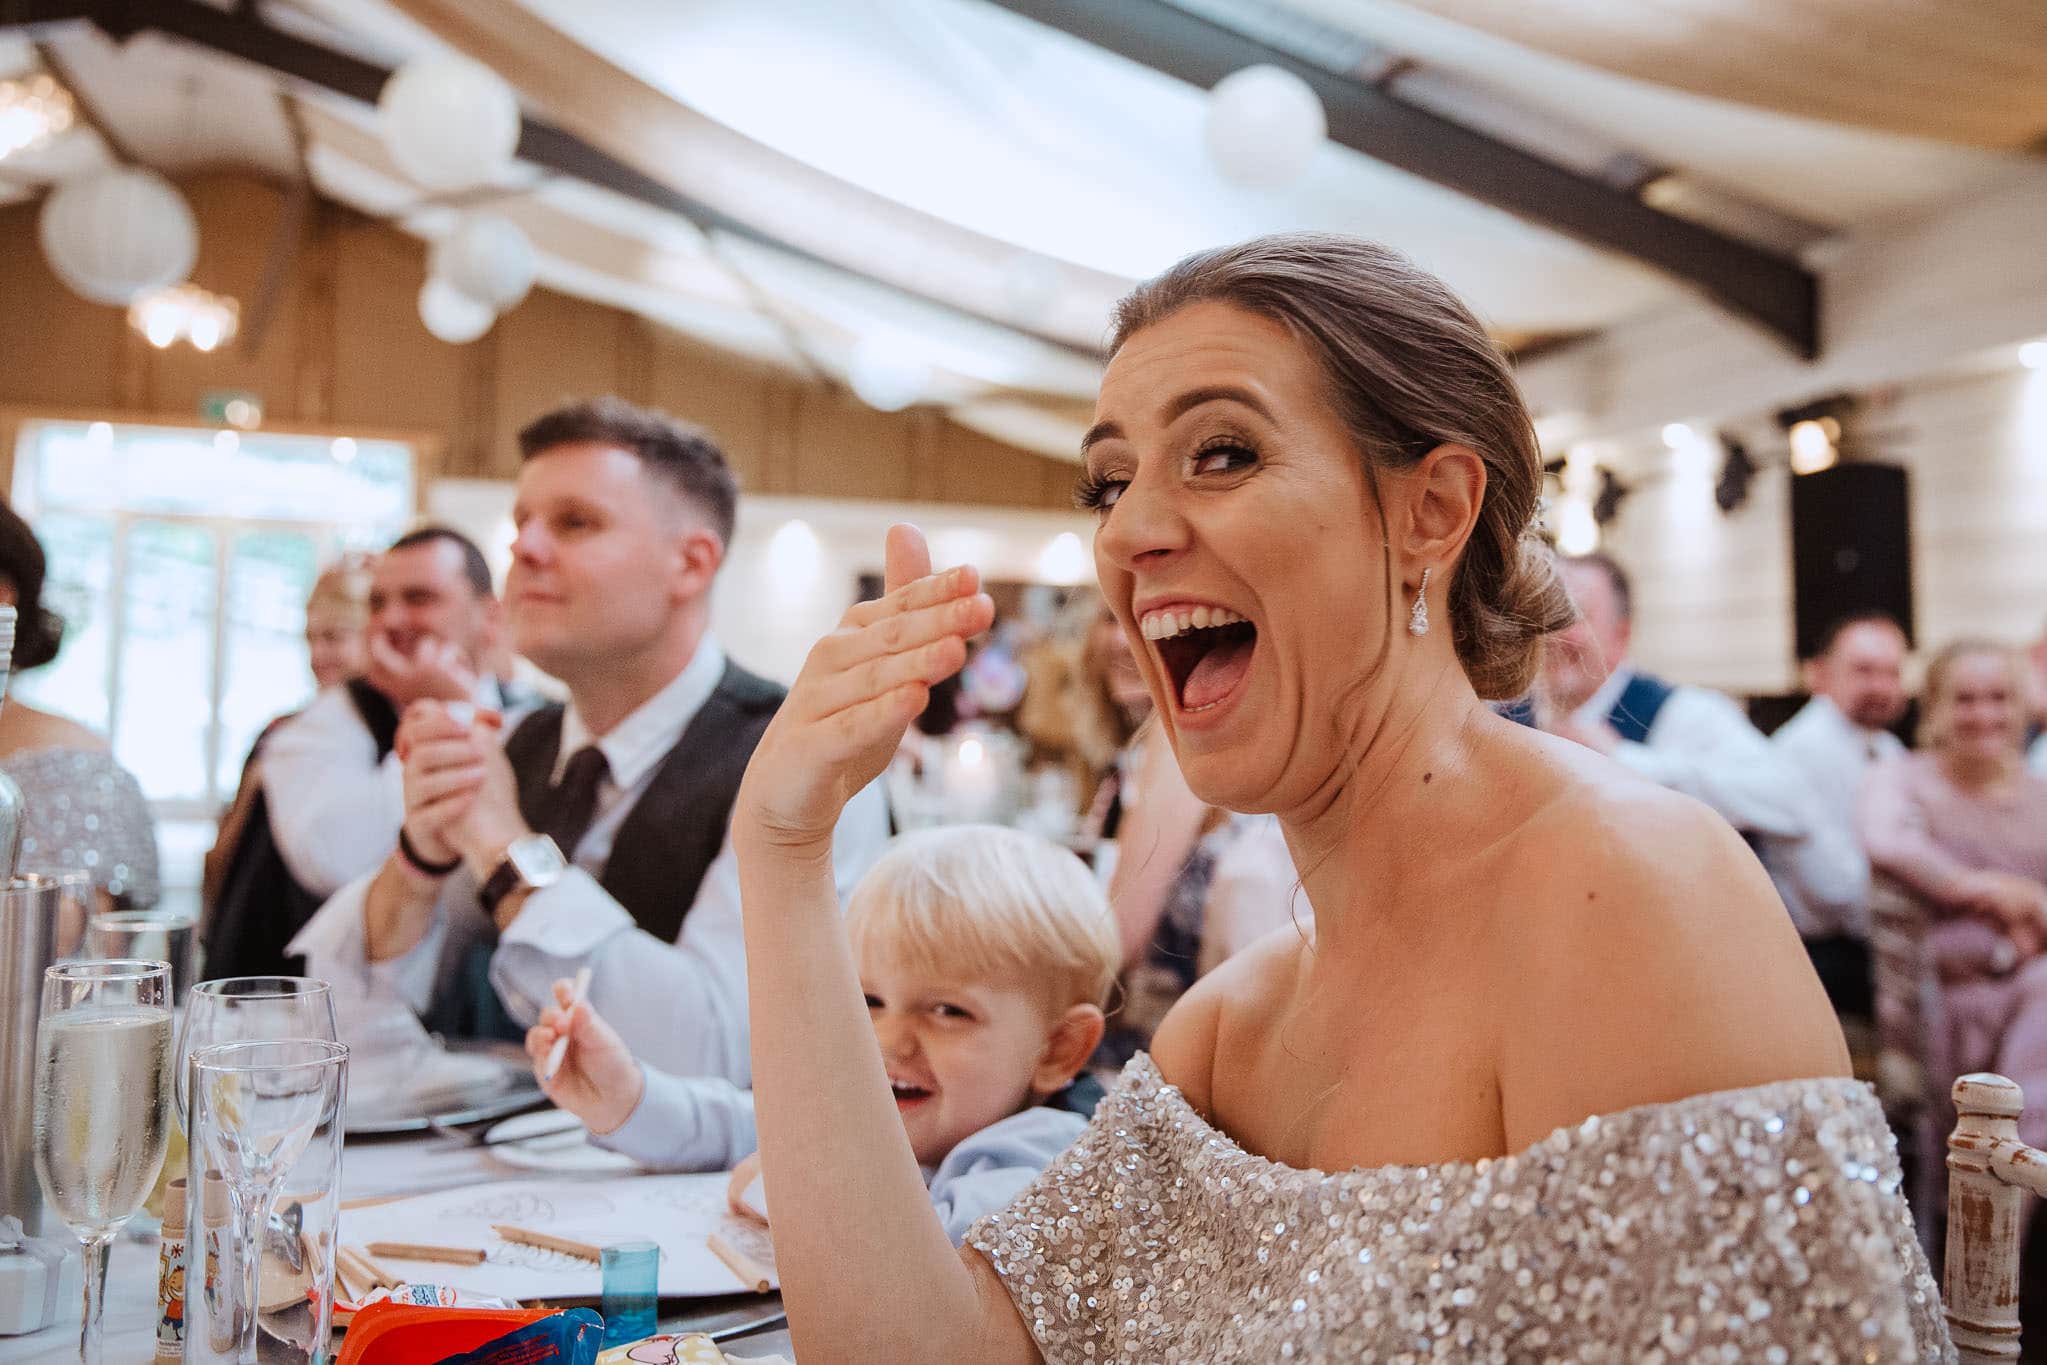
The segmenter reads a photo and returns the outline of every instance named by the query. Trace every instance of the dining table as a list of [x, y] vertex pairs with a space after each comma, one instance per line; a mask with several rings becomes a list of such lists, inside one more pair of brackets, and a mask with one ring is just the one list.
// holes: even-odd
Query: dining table
[[[457, 1129], [398, 1136], [350, 1137], [344, 1148], [342, 1167], [343, 1236], [350, 1205], [520, 1177], [521, 1172], [492, 1159], [492, 1149]], [[104, 1312], [104, 1365], [149, 1365], [154, 1359], [157, 1314], [157, 1239], [119, 1234], [110, 1253]], [[661, 1300], [659, 1331], [736, 1332], [720, 1344], [732, 1360], [779, 1356], [794, 1359], [788, 1335], [779, 1325], [780, 1296], [739, 1293], [717, 1297]], [[24, 1365], [60, 1365], [78, 1360], [79, 1304], [71, 1301], [57, 1323], [34, 1334], [0, 1339], [0, 1362]]]

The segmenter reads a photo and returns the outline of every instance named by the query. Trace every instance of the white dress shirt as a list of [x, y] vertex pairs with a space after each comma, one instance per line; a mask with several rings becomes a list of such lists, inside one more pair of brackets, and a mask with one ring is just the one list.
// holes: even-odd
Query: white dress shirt
[[[1622, 741], [1611, 756], [1646, 779], [1705, 803], [1741, 832], [1771, 838], [1801, 839], [1808, 832], [1810, 802], [1790, 765], [1781, 758], [1733, 700], [1710, 689], [1678, 685], [1657, 714], [1644, 742]], [[1583, 726], [1606, 724], [1611, 710], [1636, 673], [1624, 663], [1573, 716]]]
[[[596, 817], [569, 857], [572, 865], [554, 885], [531, 893], [498, 942], [490, 977], [512, 1018], [529, 1026], [552, 997], [552, 983], [587, 964], [592, 970], [589, 998], [643, 1062], [678, 1075], [722, 1077], [741, 1087], [750, 1083], [746, 969], [737, 866], [729, 835], [707, 871], [673, 944], [651, 937], [598, 883], [618, 831], [666, 755], [719, 683], [727, 661], [715, 639], [707, 635], [686, 667], [671, 682], [607, 733], [594, 741], [572, 702], [564, 714], [556, 776], [579, 747], [595, 742], [610, 769], [600, 786]], [[364, 904], [372, 874], [350, 884], [325, 904], [290, 948], [307, 955], [310, 974], [334, 980], [363, 979], [425, 1013], [451, 915], [481, 915], [475, 880], [466, 868], [448, 878], [423, 941], [401, 957], [370, 964], [364, 948]], [[888, 838], [886, 805], [878, 786], [869, 785], [843, 811], [834, 840], [835, 879], [842, 902]]]
[[1772, 747], [1795, 768], [1811, 798], [1809, 838], [1795, 843], [1772, 843], [1764, 848], [1764, 861], [1801, 934], [1810, 939], [1843, 933], [1866, 941], [1870, 930], [1868, 904], [1870, 869], [1856, 824], [1863, 778], [1873, 763], [1904, 752], [1904, 745], [1888, 731], [1868, 731], [1852, 723], [1829, 698], [1815, 697], [1771, 737]]
[[[262, 748], [259, 770], [272, 837], [292, 877], [309, 892], [325, 897], [366, 872], [373, 872], [393, 850], [403, 817], [402, 767], [394, 752], [379, 760], [375, 740], [346, 687], [336, 686], [322, 690], [302, 712], [280, 725]], [[504, 703], [495, 679], [481, 679], [474, 699], [480, 708], [500, 709]]]

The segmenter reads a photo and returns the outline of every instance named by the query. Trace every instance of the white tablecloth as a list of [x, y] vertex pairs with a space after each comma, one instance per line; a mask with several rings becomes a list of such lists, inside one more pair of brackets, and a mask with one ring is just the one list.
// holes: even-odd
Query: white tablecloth
[[[343, 1156], [343, 1191], [347, 1200], [409, 1194], [517, 1177], [517, 1172], [489, 1160], [488, 1150], [454, 1137], [432, 1135], [413, 1138], [349, 1143]], [[153, 1359], [157, 1298], [157, 1242], [139, 1242], [124, 1235], [116, 1239], [109, 1264], [105, 1318], [105, 1365], [147, 1365]], [[77, 1361], [78, 1315], [75, 1303], [69, 1316], [54, 1327], [26, 1337], [0, 1338], [0, 1362], [58, 1365]], [[773, 1309], [774, 1298], [704, 1301], [705, 1323], [749, 1320]], [[731, 1344], [735, 1356], [788, 1351], [787, 1338], [780, 1333]], [[663, 1330], [680, 1330], [680, 1326], [663, 1321]]]

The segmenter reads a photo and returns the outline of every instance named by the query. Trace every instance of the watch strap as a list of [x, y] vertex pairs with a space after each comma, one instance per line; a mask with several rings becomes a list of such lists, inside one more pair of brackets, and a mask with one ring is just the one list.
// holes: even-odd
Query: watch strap
[[[478, 899], [486, 914], [494, 917], [500, 904], [516, 890], [528, 885], [520, 873], [508, 847], [490, 874], [479, 887]], [[544, 834], [536, 837], [553, 845], [553, 840]], [[559, 849], [556, 845], [556, 858], [560, 859]]]

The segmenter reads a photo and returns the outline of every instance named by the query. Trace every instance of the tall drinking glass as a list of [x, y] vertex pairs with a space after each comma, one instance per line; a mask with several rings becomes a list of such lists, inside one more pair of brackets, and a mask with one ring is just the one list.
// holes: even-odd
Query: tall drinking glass
[[105, 911], [92, 914], [88, 921], [82, 953], [86, 959], [160, 960], [171, 964], [170, 1001], [174, 1012], [183, 1006], [185, 994], [194, 986], [197, 917], [187, 912], [148, 910], [144, 911]]
[[[259, 1324], [268, 1342], [266, 1360], [288, 1347], [314, 1365], [325, 1360], [331, 1325], [333, 1273], [348, 1048], [330, 1040], [286, 1039], [213, 1044], [193, 1051], [188, 1062], [190, 1139], [194, 1168], [219, 1172], [228, 1194], [231, 1214], [218, 1284], [187, 1296], [187, 1361], [255, 1362]], [[207, 1218], [203, 1200], [194, 1190], [187, 1225], [200, 1228]]]
[[67, 962], [46, 969], [38, 1028], [34, 1110], [36, 1167], [46, 1198], [78, 1235], [83, 1247], [84, 1293], [79, 1359], [87, 1365], [100, 1363], [107, 1246], [117, 1231], [138, 1210], [154, 1183], [165, 1154], [169, 1112], [171, 1021], [168, 994], [169, 965], [162, 961]]
[[242, 977], [204, 981], [194, 987], [187, 998], [177, 1041], [175, 1085], [178, 1118], [189, 1135], [187, 1058], [198, 1048], [222, 1042], [291, 1039], [338, 1040], [338, 1033], [331, 991], [327, 982], [304, 977]]

